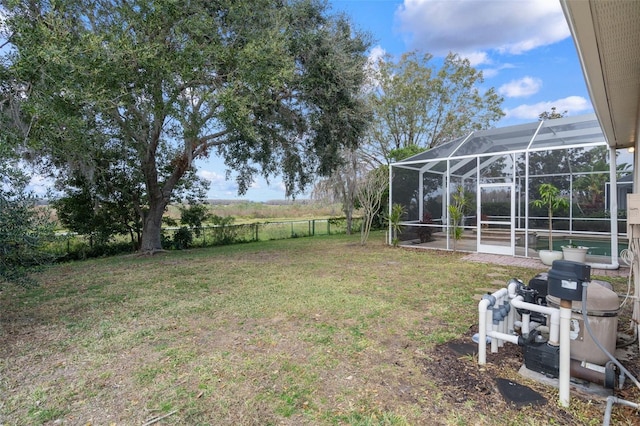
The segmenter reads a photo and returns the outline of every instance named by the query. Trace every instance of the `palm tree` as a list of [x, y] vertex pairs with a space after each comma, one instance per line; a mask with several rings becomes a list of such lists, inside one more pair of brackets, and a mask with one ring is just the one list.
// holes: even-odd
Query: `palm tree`
[[540, 208], [546, 207], [548, 211], [549, 227], [549, 250], [553, 251], [552, 232], [552, 219], [554, 211], [567, 208], [569, 204], [565, 198], [561, 196], [558, 188], [552, 184], [548, 183], [540, 185], [539, 189], [540, 199], [532, 201], [533, 206]]

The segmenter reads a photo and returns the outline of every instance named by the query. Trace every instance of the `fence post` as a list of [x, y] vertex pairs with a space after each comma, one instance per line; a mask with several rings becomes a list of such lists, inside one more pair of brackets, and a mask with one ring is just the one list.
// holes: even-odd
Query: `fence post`
[[259, 224], [257, 223], [254, 224], [255, 232], [255, 240], [256, 242], [259, 241], [259, 232], [258, 234]]
[[329, 235], [331, 234], [330, 227], [330, 219], [327, 219], [327, 234]]

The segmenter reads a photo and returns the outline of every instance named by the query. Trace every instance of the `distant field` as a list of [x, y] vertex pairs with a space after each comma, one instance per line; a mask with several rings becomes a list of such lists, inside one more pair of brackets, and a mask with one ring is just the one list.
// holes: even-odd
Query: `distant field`
[[[306, 201], [284, 201], [257, 202], [238, 200], [208, 200], [209, 213], [222, 217], [234, 217], [234, 224], [242, 224], [269, 221], [280, 221], [320, 219], [343, 217], [344, 213], [340, 203], [330, 204]], [[180, 217], [178, 205], [172, 204], [167, 209], [166, 216], [178, 221]], [[37, 207], [41, 209], [47, 209], [53, 222], [58, 220], [55, 209], [49, 205]], [[353, 216], [359, 216], [359, 212], [355, 211]]]
[[[210, 213], [218, 216], [225, 217], [231, 216], [236, 219], [235, 223], [240, 224], [266, 220], [275, 221], [302, 219], [322, 219], [334, 217], [344, 216], [340, 204], [325, 204], [321, 203], [304, 201], [278, 202], [269, 202], [265, 203], [246, 201], [240, 201], [212, 200], [208, 203]], [[181, 218], [177, 205], [171, 205], [166, 214], [170, 217], [176, 219]]]

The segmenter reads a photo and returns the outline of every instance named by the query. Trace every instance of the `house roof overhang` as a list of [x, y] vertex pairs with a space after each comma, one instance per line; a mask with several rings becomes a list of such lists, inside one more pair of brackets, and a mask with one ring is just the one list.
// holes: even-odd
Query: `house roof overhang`
[[628, 0], [560, 0], [566, 18], [575, 42], [590, 96], [600, 123], [609, 145], [618, 149], [637, 146], [640, 129], [640, 2]]

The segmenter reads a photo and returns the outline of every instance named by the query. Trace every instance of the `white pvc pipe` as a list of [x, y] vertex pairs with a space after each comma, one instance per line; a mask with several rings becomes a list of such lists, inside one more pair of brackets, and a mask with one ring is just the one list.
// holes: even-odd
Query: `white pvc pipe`
[[[492, 294], [492, 296], [493, 296], [497, 299], [503, 298], [508, 295], [508, 291], [507, 288], [501, 288]], [[497, 302], [496, 303], [497, 305]]]
[[[498, 339], [491, 339], [491, 353], [497, 353], [498, 351]], [[492, 329], [487, 332], [488, 335], [491, 335], [491, 333], [495, 333], [493, 334], [499, 333], [497, 325], [492, 325]]]
[[[610, 189], [609, 212], [618, 212], [617, 185], [617, 161], [616, 148], [613, 146], [609, 146], [609, 175]], [[618, 218], [612, 215], [610, 220], [611, 230], [610, 234], [611, 240], [611, 263], [618, 265], [618, 258], [619, 254], [618, 250]]]
[[518, 336], [506, 333], [512, 331], [515, 320], [515, 310], [511, 308], [506, 318], [501, 319], [496, 325], [493, 321], [493, 311], [488, 307], [492, 306], [495, 308], [507, 303], [509, 299], [515, 296], [517, 284], [509, 284], [509, 288], [502, 288], [490, 295], [494, 298], [493, 302], [487, 298], [482, 299], [478, 305], [479, 324], [478, 355], [478, 365], [486, 365], [487, 336], [492, 337], [491, 342], [491, 352], [494, 353], [498, 352], [498, 348], [504, 345], [504, 341], [518, 344]]
[[511, 301], [511, 305], [515, 308], [518, 308], [532, 311], [544, 314], [550, 316], [550, 329], [549, 344], [556, 346], [559, 344], [559, 336], [560, 320], [559, 309], [551, 307], [524, 302], [522, 296], [517, 296]]
[[[505, 326], [505, 322], [504, 318], [499, 321], [499, 323], [493, 328], [499, 333], [504, 333]], [[498, 348], [503, 347], [504, 345], [504, 341], [497, 339], [497, 344]], [[503, 305], [503, 301], [501, 301], [500, 305], [497, 306], [499, 307]]]
[[487, 309], [489, 305], [490, 301], [487, 299], [482, 299], [479, 303], [478, 307], [479, 313], [479, 330], [478, 353], [478, 365], [486, 365], [486, 349], [487, 327]]
[[530, 330], [530, 314], [528, 313], [523, 313], [522, 316], [521, 333], [525, 338], [529, 336]]
[[612, 270], [616, 270], [620, 268], [619, 262], [615, 261], [614, 260], [611, 264], [601, 263], [587, 263], [591, 268], [596, 269]]
[[[546, 332], [548, 335], [549, 329], [549, 327], [545, 326], [543, 326], [539, 323], [533, 321], [529, 321], [529, 330], [538, 330], [542, 332]], [[514, 323], [515, 327], [522, 329], [523, 323], [522, 321], [517, 321]]]
[[511, 334], [515, 334], [515, 330], [516, 316], [515, 318], [516, 310], [514, 309], [510, 309], [507, 320], [507, 327], [506, 332]]
[[[502, 324], [501, 330], [500, 331], [505, 334], [509, 333], [508, 332], [509, 320], [509, 314], [512, 309], [511, 310], [510, 302], [509, 300], [505, 300], [505, 307], [508, 311], [503, 319]], [[506, 342], [503, 342], [503, 347], [505, 343]]]
[[566, 308], [561, 306], [559, 309], [560, 315], [560, 328], [559, 381], [559, 401], [562, 407], [568, 407], [570, 402], [570, 344], [571, 342], [570, 337], [571, 319], [572, 313], [571, 308]]
[[516, 297], [517, 295], [518, 284], [511, 282], [508, 286], [508, 290], [507, 288], [509, 298], [512, 299]]
[[[478, 303], [479, 321], [479, 330], [478, 353], [478, 362], [480, 366], [486, 364], [486, 341], [488, 333], [494, 329], [492, 311], [488, 309], [491, 304], [490, 299], [483, 299]], [[508, 292], [506, 288], [502, 288], [491, 295], [495, 299], [494, 306], [498, 306], [508, 295]], [[497, 339], [491, 339], [491, 348], [492, 352], [497, 352], [498, 348], [498, 344]]]
[[491, 340], [500, 340], [509, 342], [514, 344], [518, 344], [519, 337], [520, 336], [503, 333], [492, 331], [490, 331], [486, 334], [493, 339]]

